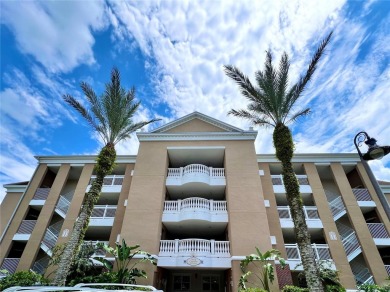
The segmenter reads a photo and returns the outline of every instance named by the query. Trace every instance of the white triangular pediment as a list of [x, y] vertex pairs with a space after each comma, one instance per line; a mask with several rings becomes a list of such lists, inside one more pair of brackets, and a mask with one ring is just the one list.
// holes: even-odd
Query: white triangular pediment
[[184, 132], [243, 132], [243, 130], [218, 120], [211, 117], [198, 112], [194, 112], [190, 114], [169, 123], [152, 131], [151, 133], [161, 133]]

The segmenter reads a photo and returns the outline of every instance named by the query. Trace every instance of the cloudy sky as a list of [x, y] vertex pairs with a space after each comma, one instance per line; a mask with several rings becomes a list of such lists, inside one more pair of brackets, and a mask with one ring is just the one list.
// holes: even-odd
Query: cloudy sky
[[[34, 155], [56, 155], [95, 154], [101, 145], [85, 123], [62, 100], [62, 94], [70, 94], [78, 98], [83, 98], [79, 85], [81, 81], [86, 81], [100, 94], [109, 78], [110, 71], [115, 65], [121, 71], [122, 83], [128, 88], [133, 85], [137, 88], [137, 98], [143, 102], [136, 119], [161, 118], [162, 122], [154, 124], [150, 129], [195, 111], [203, 113], [245, 129], [249, 128], [250, 123], [226, 115], [231, 108], [245, 108], [246, 102], [235, 85], [223, 72], [223, 64], [236, 65], [253, 80], [254, 72], [264, 66], [265, 50], [272, 50], [276, 63], [284, 50], [290, 55], [292, 64], [290, 82], [294, 82], [305, 69], [316, 46], [330, 31], [334, 30], [334, 36], [310, 85], [297, 106], [311, 106], [312, 114], [292, 125], [297, 152], [354, 152], [353, 139], [357, 132], [365, 130], [383, 145], [390, 145], [390, 67], [390, 1], [299, 0], [251, 1], [222, 0], [203, 1], [14, 1], [2, 0], [0, 4], [1, 24], [0, 184], [29, 180], [37, 164]], [[273, 153], [271, 130], [260, 128], [256, 144], [257, 153]], [[379, 179], [390, 180], [390, 156], [370, 164]], [[118, 146], [119, 154], [137, 154], [138, 141], [135, 137]], [[0, 199], [5, 192], [1, 189]]]

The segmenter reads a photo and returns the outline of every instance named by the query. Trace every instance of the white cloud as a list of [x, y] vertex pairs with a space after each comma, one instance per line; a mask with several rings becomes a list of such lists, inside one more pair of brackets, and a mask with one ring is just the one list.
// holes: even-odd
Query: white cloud
[[67, 1], [1, 1], [1, 7], [2, 13], [1, 22], [4, 24], [14, 33], [19, 49], [23, 52], [31, 55], [51, 72], [68, 72], [80, 64], [86, 64], [90, 65], [95, 63], [92, 47], [94, 43], [94, 38], [91, 32], [103, 29], [108, 24], [105, 20], [105, 5], [103, 1], [72, 1], [70, 6]]

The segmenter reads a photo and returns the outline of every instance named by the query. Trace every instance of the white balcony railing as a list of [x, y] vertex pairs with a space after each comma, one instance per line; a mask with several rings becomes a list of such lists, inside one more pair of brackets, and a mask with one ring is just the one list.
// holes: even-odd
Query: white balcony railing
[[114, 218], [115, 216], [116, 211], [117, 207], [116, 205], [95, 205], [93, 210], [92, 212], [91, 219], [99, 219]]
[[[271, 175], [273, 185], [283, 185], [283, 179], [282, 175]], [[309, 185], [309, 182], [306, 175], [296, 175], [299, 185]]]
[[[316, 259], [319, 260], [330, 260], [332, 259], [330, 254], [328, 245], [326, 244], [312, 244], [312, 247], [315, 253]], [[297, 244], [285, 244], [285, 246], [287, 254], [287, 259], [290, 260], [296, 260], [301, 261], [301, 256]]]
[[218, 184], [225, 183], [225, 175], [224, 168], [218, 168], [208, 167], [204, 165], [200, 164], [192, 164], [184, 167], [176, 168], [168, 168], [167, 179], [167, 183], [171, 182], [175, 182], [186, 183], [194, 181], [198, 182], [202, 182], [210, 184], [213, 182], [218, 182]]
[[31, 234], [35, 226], [37, 221], [35, 220], [23, 220], [20, 225], [16, 233], [17, 234]]
[[365, 284], [374, 284], [373, 277], [370, 272], [369, 269], [362, 265], [356, 262], [351, 262], [351, 268], [355, 278], [355, 280], [358, 285]]
[[378, 238], [385, 239], [390, 238], [388, 233], [383, 223], [367, 223], [368, 228], [373, 238]]
[[356, 251], [360, 249], [360, 245], [355, 232], [354, 232], [343, 238], [342, 237], [342, 242], [346, 253], [348, 257]]
[[[120, 186], [123, 184], [124, 176], [125, 175], [109, 175], [105, 177], [103, 181], [103, 186]], [[91, 176], [91, 178], [89, 184], [90, 185], [92, 185], [93, 182], [96, 178], [96, 176]]]
[[60, 211], [62, 216], [65, 217], [69, 209], [70, 203], [70, 201], [64, 196], [60, 196], [60, 197], [56, 206], [56, 210], [57, 212]]
[[329, 202], [329, 205], [333, 216], [335, 219], [336, 220], [340, 218], [345, 212], [346, 209], [342, 199], [341, 196], [340, 196]]
[[52, 188], [38, 188], [35, 193], [33, 199], [34, 200], [46, 200], [48, 196], [51, 189]]
[[177, 240], [160, 240], [160, 249], [159, 256], [205, 256], [226, 257], [230, 257], [229, 241], [220, 241], [201, 239], [185, 239], [181, 240], [175, 239]]
[[51, 258], [48, 256], [46, 256], [42, 258], [41, 259], [36, 261], [33, 266], [32, 270], [35, 271], [35, 272], [43, 275], [45, 273], [46, 269], [48, 266], [50, 262]]
[[[318, 210], [317, 207], [311, 206], [304, 206], [303, 209], [306, 221], [307, 220], [319, 220]], [[279, 214], [279, 218], [282, 219], [288, 219], [292, 220], [291, 211], [289, 207], [290, 206], [278, 206], [277, 209]]]
[[[48, 227], [43, 238], [42, 243], [44, 245], [45, 249], [47, 252], [52, 249], [55, 245], [57, 241], [63, 222], [64, 221], [60, 221]], [[52, 253], [48, 254], [51, 255], [51, 254]]]
[[212, 212], [227, 212], [227, 207], [226, 201], [219, 201], [209, 200], [202, 198], [196, 197], [192, 197], [194, 198], [189, 198], [181, 200], [173, 201], [165, 201], [164, 206], [164, 212], [168, 213], [171, 212], [179, 212], [189, 210], [200, 210]]

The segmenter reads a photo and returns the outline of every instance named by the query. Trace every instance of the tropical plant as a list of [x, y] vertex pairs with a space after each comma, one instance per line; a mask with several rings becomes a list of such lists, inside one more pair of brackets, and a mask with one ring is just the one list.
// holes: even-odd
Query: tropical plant
[[77, 221], [74, 226], [69, 240], [58, 264], [58, 268], [54, 278], [55, 285], [64, 285], [74, 259], [80, 245], [84, 237], [94, 205], [98, 201], [103, 184], [103, 179], [112, 172], [115, 164], [116, 154], [115, 145], [119, 142], [130, 137], [131, 133], [150, 123], [157, 121], [156, 119], [134, 123], [133, 118], [141, 102], [135, 102], [135, 89], [133, 88], [127, 91], [121, 86], [119, 71], [115, 68], [111, 71], [111, 81], [107, 84], [104, 92], [99, 98], [91, 87], [91, 86], [84, 82], [81, 83], [81, 87], [87, 99], [89, 108], [85, 108], [80, 102], [70, 95], [64, 95], [62, 99], [81, 114], [81, 115], [101, 138], [105, 144], [98, 156], [94, 170], [97, 178], [93, 180], [90, 190], [86, 193], [82, 207]]
[[358, 286], [358, 291], [371, 292], [389, 292], [390, 290], [390, 285], [381, 286], [374, 284], [363, 284]]
[[282, 292], [309, 292], [309, 289], [307, 288], [303, 288], [291, 285], [287, 285], [283, 287]]
[[294, 150], [294, 145], [291, 131], [287, 125], [310, 112], [309, 108], [293, 111], [293, 108], [299, 98], [301, 97], [306, 86], [311, 79], [319, 61], [326, 47], [330, 41], [332, 33], [330, 33], [322, 42], [316, 51], [305, 74], [299, 78], [298, 82], [289, 88], [289, 73], [290, 63], [288, 55], [284, 52], [280, 61], [279, 68], [274, 67], [272, 61], [272, 55], [270, 51], [266, 51], [266, 58], [264, 70], [255, 72], [257, 86], [252, 85], [251, 81], [238, 68], [231, 65], [224, 66], [226, 74], [237, 83], [242, 95], [248, 99], [249, 103], [246, 110], [242, 109], [237, 110], [231, 109], [228, 113], [241, 118], [248, 119], [254, 125], [274, 127], [273, 136], [273, 141], [276, 152], [276, 158], [282, 162], [282, 174], [289, 206], [294, 224], [295, 233], [310, 291], [323, 291], [308, 230], [304, 216], [302, 199], [299, 190], [299, 185], [291, 162]]
[[[332, 266], [333, 262], [331, 261], [323, 260], [318, 262], [318, 268], [321, 281], [324, 287], [324, 291], [327, 292], [342, 292], [346, 291], [346, 289], [342, 287], [339, 277], [339, 271], [333, 269]], [[298, 278], [302, 284], [303, 285], [307, 284], [306, 281], [305, 273], [301, 271], [298, 275]]]
[[13, 274], [5, 273], [6, 276], [4, 278], [0, 279], [0, 291], [2, 291], [7, 288], [14, 286], [30, 286], [40, 284], [38, 285], [45, 286], [49, 284], [49, 280], [43, 276], [39, 274], [32, 271], [20, 271]]
[[[109, 246], [105, 244], [99, 244], [97, 245], [108, 253], [113, 255], [115, 259], [116, 272], [117, 278], [116, 283], [129, 284], [136, 284], [136, 278], [140, 277], [147, 278], [146, 272], [135, 267], [139, 262], [148, 262], [156, 265], [155, 259], [148, 253], [139, 249], [140, 245], [130, 246], [126, 244], [125, 240], [122, 240], [122, 244], [116, 243], [115, 248]], [[100, 262], [113, 274], [114, 265], [108, 260], [105, 258], [97, 257], [94, 259]], [[138, 261], [134, 260], [135, 255], [143, 255], [142, 259]]]
[[[279, 251], [275, 249], [269, 250], [262, 254], [259, 249], [255, 246], [256, 253], [245, 257], [245, 259], [240, 262], [240, 267], [243, 274], [240, 278], [239, 283], [239, 288], [246, 292], [246, 283], [253, 285], [258, 285], [255, 283], [250, 283], [248, 279], [250, 275], [259, 281], [265, 291], [270, 291], [270, 284], [272, 284], [275, 278], [274, 267], [271, 261], [278, 259], [283, 269], [286, 264]], [[249, 264], [252, 271], [247, 271]]]

